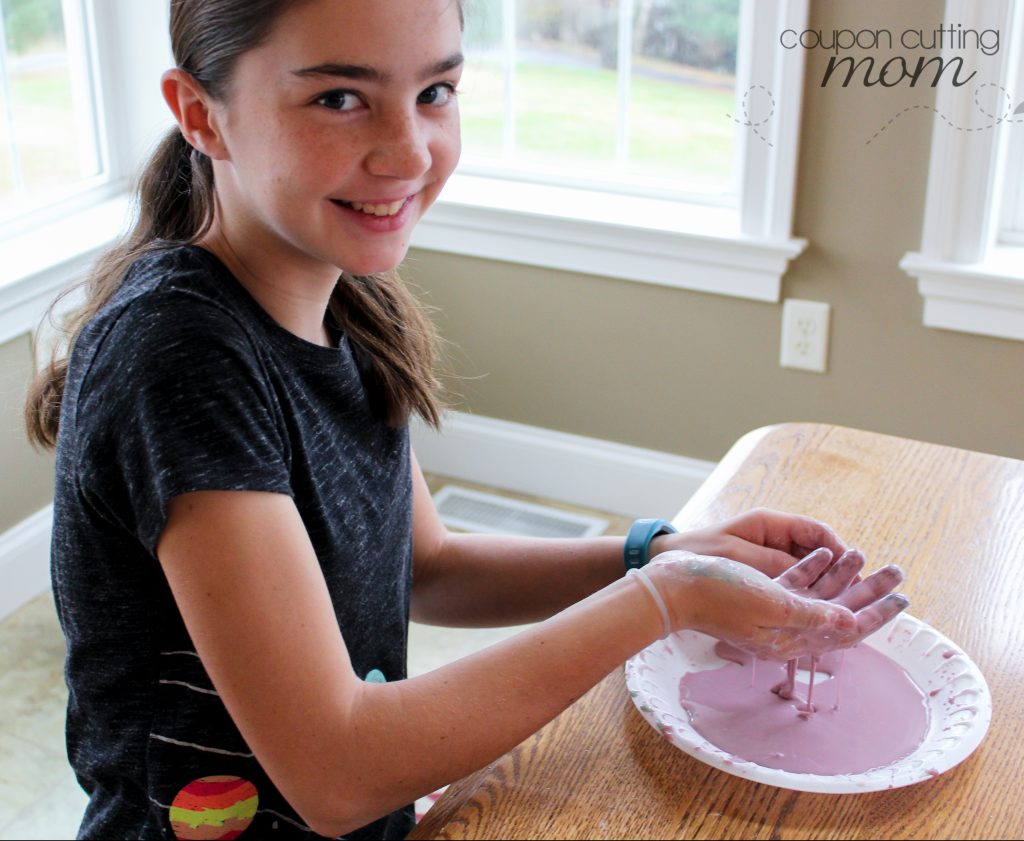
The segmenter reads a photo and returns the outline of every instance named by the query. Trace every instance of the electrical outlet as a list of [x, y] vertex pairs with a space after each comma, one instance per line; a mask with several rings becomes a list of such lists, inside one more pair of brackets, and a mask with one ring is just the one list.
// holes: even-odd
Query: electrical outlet
[[784, 301], [783, 311], [780, 362], [781, 366], [824, 373], [827, 369], [827, 361], [830, 309], [828, 303], [795, 299], [788, 299]]

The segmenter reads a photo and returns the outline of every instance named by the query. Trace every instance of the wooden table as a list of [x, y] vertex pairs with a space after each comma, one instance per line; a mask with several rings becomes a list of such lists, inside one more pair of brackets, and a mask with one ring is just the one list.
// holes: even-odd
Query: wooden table
[[848, 543], [866, 551], [869, 570], [890, 562], [900, 563], [909, 576], [902, 589], [911, 599], [910, 613], [957, 641], [986, 675], [995, 704], [992, 725], [982, 745], [961, 764], [933, 780], [890, 791], [853, 795], [807, 794], [746, 781], [706, 766], [667, 743], [641, 718], [626, 692], [620, 668], [545, 728], [488, 767], [451, 786], [409, 838], [568, 839], [619, 838], [1023, 838], [1024, 829], [1024, 462], [833, 426], [792, 424], [757, 430], [740, 440], [674, 522], [682, 528], [703, 525], [759, 505], [812, 515], [831, 523]]

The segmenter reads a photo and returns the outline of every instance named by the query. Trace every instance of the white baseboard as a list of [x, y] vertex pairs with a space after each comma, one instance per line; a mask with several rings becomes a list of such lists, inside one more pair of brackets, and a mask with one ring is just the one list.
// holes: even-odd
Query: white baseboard
[[50, 546], [52, 515], [52, 506], [48, 506], [0, 535], [0, 620], [8, 616], [30, 600], [50, 588]]
[[413, 446], [424, 471], [631, 517], [659, 517], [671, 520], [716, 466], [710, 462], [499, 420], [460, 413], [448, 414], [440, 435], [417, 421], [412, 427]]

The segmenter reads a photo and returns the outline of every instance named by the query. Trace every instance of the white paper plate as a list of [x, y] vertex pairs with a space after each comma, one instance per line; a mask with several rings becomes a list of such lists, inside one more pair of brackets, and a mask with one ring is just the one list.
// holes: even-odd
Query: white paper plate
[[900, 787], [931, 779], [959, 763], [975, 750], [988, 731], [992, 709], [991, 697], [984, 677], [970, 658], [945, 636], [914, 617], [904, 614], [862, 642], [884, 653], [902, 667], [925, 694], [929, 710], [929, 728], [921, 745], [910, 755], [884, 767], [850, 775], [821, 775], [796, 773], [765, 767], [742, 759], [717, 748], [694, 729], [679, 701], [679, 682], [687, 673], [721, 666], [725, 662], [713, 653], [715, 639], [693, 631], [679, 632], [646, 648], [625, 663], [626, 686], [641, 715], [666, 739], [691, 756], [728, 773], [762, 783], [800, 791], [834, 793], [859, 793]]

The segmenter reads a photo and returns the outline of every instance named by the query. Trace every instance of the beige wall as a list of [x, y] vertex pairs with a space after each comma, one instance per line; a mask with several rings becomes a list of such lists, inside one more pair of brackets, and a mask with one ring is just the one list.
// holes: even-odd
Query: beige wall
[[[809, 53], [794, 232], [811, 243], [784, 278], [784, 296], [826, 301], [833, 307], [829, 370], [826, 376], [778, 367], [781, 306], [420, 251], [410, 257], [407, 272], [437, 308], [444, 336], [455, 346], [453, 369], [467, 379], [455, 385], [473, 413], [706, 459], [718, 460], [738, 436], [761, 425], [790, 420], [817, 420], [1024, 458], [1024, 343], [923, 328], [922, 303], [913, 280], [896, 267], [904, 253], [919, 248], [931, 130], [932, 88], [819, 88], [828, 54]], [[811, 28], [886, 28], [896, 31], [937, 25], [934, 0], [843, 2], [812, 0]], [[909, 106], [921, 106], [904, 114], [871, 144], [865, 142], [895, 115]]]
[[38, 453], [28, 445], [23, 431], [22, 414], [26, 388], [32, 371], [30, 342], [27, 335], [0, 345], [0, 534], [23, 519], [49, 504], [52, 498], [53, 474], [53, 461], [51, 455]]
[[[1024, 343], [923, 328], [916, 284], [896, 266], [904, 252], [918, 248], [932, 119], [924, 107], [907, 113], [869, 146], [864, 142], [903, 107], [932, 104], [931, 89], [818, 88], [826, 56], [810, 54], [794, 231], [812, 243], [785, 276], [785, 296], [827, 301], [833, 305], [832, 339], [827, 376], [783, 369], [777, 365], [781, 306], [612, 280], [422, 252], [411, 254], [406, 273], [424, 289], [449, 342], [464, 407], [478, 414], [716, 461], [747, 429], [788, 420], [819, 420], [1024, 458]], [[0, 346], [0, 533], [49, 502], [53, 459], [30, 450], [20, 429], [22, 391], [30, 371], [28, 337]], [[898, 30], [935, 24], [935, 0], [812, 1], [812, 28], [870, 27]]]

